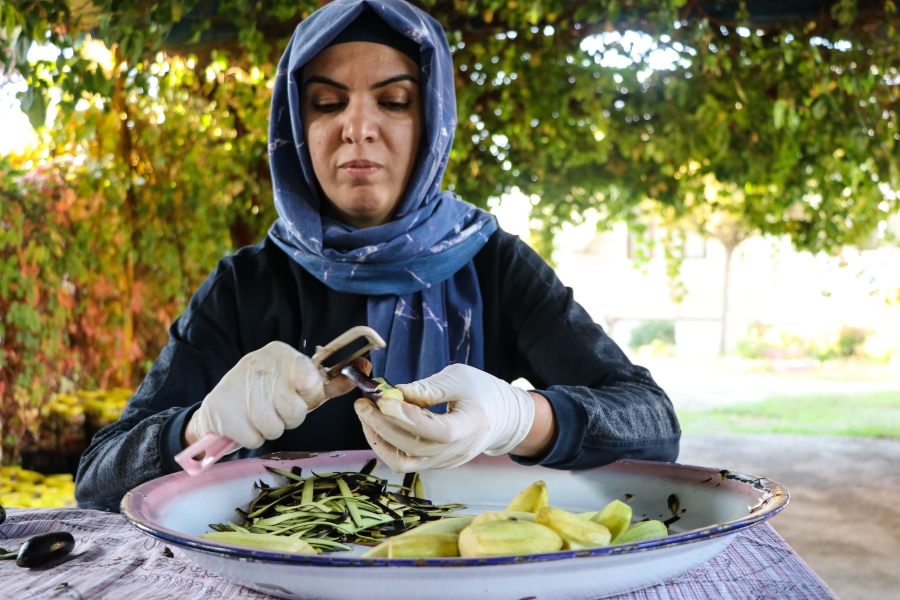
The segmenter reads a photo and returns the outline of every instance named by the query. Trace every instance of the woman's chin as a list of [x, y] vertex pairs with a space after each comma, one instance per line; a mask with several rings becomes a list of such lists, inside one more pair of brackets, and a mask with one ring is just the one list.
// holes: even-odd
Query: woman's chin
[[392, 202], [385, 199], [382, 195], [370, 194], [361, 195], [357, 194], [355, 196], [332, 202], [342, 220], [357, 228], [365, 228], [380, 225], [387, 222], [394, 211], [399, 200]]
[[358, 229], [370, 228], [386, 223], [390, 218], [391, 212], [385, 211], [383, 207], [377, 207], [373, 208], [365, 207], [360, 207], [341, 211], [341, 220]]

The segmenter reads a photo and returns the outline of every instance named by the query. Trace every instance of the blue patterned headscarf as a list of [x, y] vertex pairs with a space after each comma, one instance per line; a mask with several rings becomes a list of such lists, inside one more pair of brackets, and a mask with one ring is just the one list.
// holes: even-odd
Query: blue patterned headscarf
[[[271, 104], [269, 151], [276, 209], [279, 215], [268, 236], [310, 273], [334, 290], [368, 296], [368, 323], [385, 338], [388, 350], [372, 352], [373, 373], [395, 383], [404, 383], [430, 376], [452, 363], [464, 363], [483, 369], [482, 303], [477, 276], [472, 260], [498, 226], [493, 216], [459, 199], [455, 194], [441, 190], [441, 180], [448, 161], [457, 122], [452, 58], [441, 24], [422, 11], [401, 0], [336, 0], [313, 13], [298, 26], [279, 64]], [[320, 214], [321, 201], [300, 118], [301, 75], [303, 67], [368, 7], [394, 29], [419, 45], [425, 125], [418, 162], [392, 221], [377, 227], [358, 230]]]

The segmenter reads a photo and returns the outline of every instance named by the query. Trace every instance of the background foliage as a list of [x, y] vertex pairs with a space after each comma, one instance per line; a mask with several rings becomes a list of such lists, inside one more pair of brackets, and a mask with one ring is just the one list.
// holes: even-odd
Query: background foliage
[[[601, 211], [601, 226], [653, 211], [673, 224], [737, 241], [756, 231], [789, 235], [798, 248], [829, 251], [866, 241], [898, 204], [900, 140], [897, 115], [899, 42], [894, 2], [826, 1], [811, 20], [775, 22], [754, 17], [753, 3], [722, 2], [732, 13], [713, 13], [707, 4], [682, 0], [419, 0], [419, 4], [445, 25], [455, 56], [460, 123], [445, 184], [478, 206], [512, 186], [534, 196], [535, 243], [547, 256], [553, 235], [566, 222], [580, 222], [589, 207]], [[295, 24], [320, 5], [313, 0], [283, 0], [155, 3], [147, 0], [17, 0], [0, 3], [1, 68], [8, 77], [25, 79], [20, 104], [43, 135], [38, 149], [0, 162], [0, 386], [5, 451], [14, 452], [47, 393], [73, 387], [137, 384], [165, 341], [167, 328], [219, 257], [262, 238], [275, 216], [271, 201], [266, 142], [268, 103], [274, 66]], [[62, 51], [55, 60], [28, 60], [32, 43], [51, 43]]]

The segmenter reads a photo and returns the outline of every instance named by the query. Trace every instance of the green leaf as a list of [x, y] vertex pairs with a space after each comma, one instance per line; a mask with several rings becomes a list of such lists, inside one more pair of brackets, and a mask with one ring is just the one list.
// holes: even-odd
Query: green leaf
[[26, 90], [18, 95], [22, 111], [28, 116], [30, 123], [34, 129], [38, 129], [44, 126], [46, 122], [46, 97], [39, 91], [36, 92], [34, 86], [29, 86]]
[[773, 112], [773, 121], [775, 129], [778, 130], [784, 126], [785, 120], [785, 114], [789, 104], [783, 99], [779, 99], [774, 103]]
[[543, 13], [543, 8], [541, 0], [534, 0], [531, 5], [527, 12], [526, 17], [527, 21], [533, 25], [539, 23]]
[[793, 63], [794, 51], [793, 47], [789, 44], [785, 44], [783, 48], [783, 52], [784, 62], [789, 65]]
[[827, 113], [827, 103], [824, 98], [820, 98], [813, 104], [812, 111], [812, 115], [814, 119], [819, 120], [823, 119]]

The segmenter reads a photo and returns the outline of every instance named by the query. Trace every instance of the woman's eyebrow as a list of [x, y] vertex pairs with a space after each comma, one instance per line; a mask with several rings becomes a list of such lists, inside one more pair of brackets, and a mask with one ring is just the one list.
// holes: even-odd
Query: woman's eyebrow
[[417, 86], [419, 83], [415, 78], [410, 75], [406, 74], [401, 74], [392, 77], [383, 81], [373, 84], [370, 89], [373, 90], [381, 88], [396, 82], [405, 81], [409, 81], [415, 83]]
[[[304, 83], [304, 87], [313, 83], [318, 83], [328, 85], [344, 91], [349, 91], [349, 87], [324, 76], [319, 75], [315, 75], [308, 78]], [[381, 88], [400, 81], [409, 81], [418, 85], [419, 83], [415, 78], [407, 74], [400, 74], [372, 85], [370, 89], [373, 90]]]
[[326, 77], [318, 75], [315, 75], [308, 78], [304, 83], [304, 87], [312, 83], [319, 83], [331, 86], [339, 89], [345, 91], [349, 91], [349, 87], [343, 84], [337, 82]]

